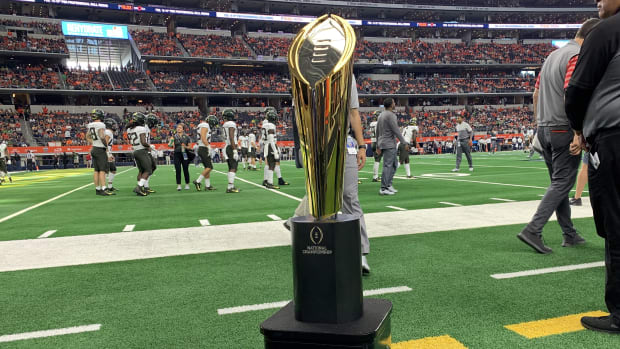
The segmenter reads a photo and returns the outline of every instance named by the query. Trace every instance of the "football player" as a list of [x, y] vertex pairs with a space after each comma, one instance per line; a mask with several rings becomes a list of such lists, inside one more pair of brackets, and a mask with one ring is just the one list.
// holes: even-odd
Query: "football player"
[[92, 121], [87, 126], [87, 133], [86, 137], [88, 141], [92, 146], [90, 153], [92, 157], [94, 166], [94, 183], [96, 190], [96, 195], [107, 196], [113, 195], [113, 192], [108, 191], [106, 183], [106, 173], [109, 171], [108, 166], [108, 157], [107, 150], [108, 146], [105, 135], [105, 131], [106, 127], [103, 121], [106, 118], [104, 112], [98, 109], [94, 109], [91, 113]]
[[238, 140], [237, 137], [237, 126], [235, 121], [235, 112], [231, 109], [225, 109], [222, 115], [226, 121], [223, 126], [226, 146], [225, 148], [224, 157], [227, 162], [229, 171], [228, 174], [228, 184], [226, 193], [237, 193], [241, 191], [234, 186], [234, 181], [238, 166], [239, 154], [237, 147]]
[[[279, 185], [289, 185], [289, 183], [283, 180], [280, 168], [280, 153], [277, 144], [276, 133], [277, 113], [275, 109], [271, 107], [266, 110], [266, 118], [263, 122], [262, 129], [262, 134], [264, 147], [263, 152], [265, 158], [267, 162], [264, 172], [265, 176], [263, 185], [271, 189], [279, 189]], [[274, 171], [278, 179], [278, 186], [273, 185], [273, 175]]]
[[193, 183], [198, 191], [201, 191], [201, 183], [204, 178], [205, 191], [211, 191], [216, 189], [210, 185], [210, 173], [213, 168], [210, 152], [211, 130], [218, 126], [218, 121], [216, 115], [208, 115], [206, 119], [197, 126], [198, 140], [198, 149], [197, 153], [200, 158], [204, 168], [203, 172], [201, 174]]
[[150, 113], [145, 116], [145, 123], [146, 135], [147, 143], [151, 145], [148, 150], [148, 154], [151, 158], [152, 170], [150, 176], [146, 180], [144, 188], [148, 194], [157, 192], [150, 188], [149, 182], [150, 178], [157, 168], [157, 150], [154, 145], [150, 144], [151, 142], [150, 138], [151, 136], [151, 129], [155, 127], [158, 122], [157, 117], [154, 113]]
[[151, 175], [152, 169], [151, 157], [147, 150], [151, 148], [147, 140], [147, 129], [144, 127], [146, 122], [144, 114], [137, 112], [132, 114], [132, 118], [128, 126], [127, 133], [128, 138], [133, 148], [133, 153], [136, 164], [138, 168], [138, 182], [133, 191], [135, 193], [139, 196], [147, 196], [148, 192], [145, 188], [147, 179]]
[[380, 115], [381, 111], [377, 110], [373, 114], [370, 125], [371, 135], [371, 146], [374, 156], [373, 177], [372, 182], [378, 182], [379, 178], [378, 173], [382, 157], [382, 153], [377, 153], [377, 143], [376, 133], [378, 116]]
[[241, 150], [241, 157], [244, 170], [248, 170], [249, 166], [246, 167], [246, 162], [248, 162], [249, 139], [249, 138], [247, 134], [247, 130], [243, 130], [241, 135], [239, 138], [239, 144], [238, 144]]
[[107, 150], [108, 163], [109, 171], [107, 177], [108, 187], [108, 191], [113, 193], [118, 190], [113, 186], [113, 181], [116, 174], [117, 170], [115, 163], [115, 158], [112, 153], [112, 144], [114, 140], [114, 133], [117, 129], [117, 124], [115, 120], [111, 118], [107, 118], [103, 121], [106, 127], [105, 131], [105, 135], [106, 141], [108, 145]]
[[248, 148], [250, 163], [250, 170], [255, 171], [257, 170], [256, 165], [256, 156], [257, 144], [256, 140], [255, 129], [251, 129], [248, 136], [249, 150]]
[[[407, 143], [414, 146], [417, 144], [416, 140], [417, 134], [419, 130], [416, 119], [412, 118], [409, 122], [408, 126], [404, 127], [402, 134]], [[399, 159], [399, 163], [405, 167], [407, 178], [412, 178], [410, 166], [409, 154], [404, 144], [400, 143], [398, 147]]]
[[0, 185], [2, 185], [2, 183], [6, 181], [4, 178], [8, 176], [10, 182], [12, 183], [12, 179], [7, 169], [7, 165], [10, 165], [11, 163], [10, 157], [8, 151], [8, 147], [5, 141], [3, 140], [0, 144]]

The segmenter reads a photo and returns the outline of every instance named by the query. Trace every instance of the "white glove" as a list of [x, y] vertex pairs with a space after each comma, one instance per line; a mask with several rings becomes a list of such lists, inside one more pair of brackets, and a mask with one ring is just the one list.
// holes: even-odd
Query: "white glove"
[[273, 153], [274, 157], [274, 158], [276, 161], [279, 160], [280, 156], [279, 152], [277, 151]]
[[233, 150], [233, 158], [235, 161], [239, 161], [239, 155], [237, 150], [235, 150], [237, 149]]
[[11, 165], [11, 160], [7, 160], [7, 164], [10, 165]]

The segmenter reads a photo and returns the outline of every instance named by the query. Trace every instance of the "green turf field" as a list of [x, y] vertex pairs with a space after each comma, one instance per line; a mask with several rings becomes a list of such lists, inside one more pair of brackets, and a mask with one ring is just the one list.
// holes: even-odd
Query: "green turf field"
[[[277, 310], [272, 309], [220, 315], [217, 309], [289, 300], [292, 296], [292, 272], [289, 246], [172, 257], [0, 273], [0, 339], [4, 335], [101, 323], [99, 331], [45, 338], [0, 343], [0, 348], [259, 348], [263, 345], [258, 325]], [[555, 222], [547, 225], [543, 234], [555, 253], [540, 256], [514, 238], [523, 225], [515, 225], [378, 238], [371, 239], [371, 275], [364, 278], [364, 290], [406, 286], [412, 291], [378, 296], [393, 301], [392, 338], [394, 343], [448, 334], [467, 348], [619, 348], [620, 338], [588, 331], [577, 331], [528, 339], [503, 326], [606, 309], [603, 299], [604, 269], [595, 268], [507, 279], [492, 279], [493, 274], [603, 261], [603, 240], [596, 236], [592, 218], [576, 219], [575, 226], [589, 242], [576, 248], [560, 248], [561, 231]], [[207, 219], [214, 225], [272, 220], [267, 215], [290, 217], [298, 201], [238, 180], [239, 194], [224, 194], [225, 174], [213, 173], [212, 184], [219, 189], [215, 192], [176, 191], [172, 167], [161, 166], [150, 183], [158, 192], [146, 198], [133, 196], [131, 190], [135, 184], [135, 168], [119, 175], [115, 183], [121, 190], [116, 197], [96, 197], [91, 185], [0, 223], [0, 240], [32, 239], [49, 230], [57, 230], [54, 237], [120, 232], [127, 224], [135, 224], [137, 230], [200, 226], [199, 219]], [[538, 200], [548, 182], [546, 169], [541, 161], [523, 161], [526, 155], [514, 152], [495, 155], [475, 154], [475, 172], [462, 171], [458, 177], [448, 173], [455, 165], [451, 155], [412, 157], [415, 180], [395, 179], [394, 186], [401, 191], [394, 197], [378, 196], [379, 184], [372, 182], [372, 158], [363, 169], [359, 196], [365, 212], [393, 212], [389, 205], [411, 210], [446, 206], [443, 202], [465, 205], [498, 203], [490, 198], [524, 201]], [[0, 187], [0, 219], [87, 184], [92, 173], [84, 171], [60, 170], [15, 175], [15, 184]], [[283, 176], [292, 184], [281, 191], [298, 198], [303, 197], [303, 171], [294, 168], [293, 163], [283, 163]], [[263, 180], [262, 172], [240, 172], [238, 177], [258, 185]], [[190, 167], [194, 178], [199, 169]], [[396, 174], [404, 178], [403, 167]], [[221, 164], [215, 170], [226, 171]]]

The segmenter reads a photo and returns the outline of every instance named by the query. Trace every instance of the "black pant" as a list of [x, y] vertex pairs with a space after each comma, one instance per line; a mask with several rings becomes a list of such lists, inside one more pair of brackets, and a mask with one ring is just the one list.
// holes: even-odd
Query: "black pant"
[[27, 170], [29, 171], [33, 171], [34, 167], [33, 166], [33, 160], [29, 159], [27, 159]]
[[189, 159], [184, 161], [183, 157], [183, 153], [179, 152], [175, 152], [174, 155], [174, 163], [176, 174], [176, 179], [177, 185], [181, 185], [181, 165], [183, 168], [184, 177], [186, 185], [187, 183], [188, 185], [190, 180], [189, 169], [189, 163], [190, 163]]
[[589, 162], [588, 170], [590, 197], [596, 227], [598, 235], [605, 239], [605, 258], [606, 270], [605, 299], [608, 309], [616, 324], [620, 325], [620, 200], [620, 145], [620, 128], [607, 131], [600, 132], [591, 144], [590, 154], [597, 154], [601, 164], [596, 168], [592, 161]]

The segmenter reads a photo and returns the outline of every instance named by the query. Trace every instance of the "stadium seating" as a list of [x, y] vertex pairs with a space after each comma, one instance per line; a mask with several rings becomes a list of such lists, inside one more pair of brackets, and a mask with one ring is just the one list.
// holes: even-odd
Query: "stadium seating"
[[135, 31], [131, 30], [131, 35], [133, 39], [137, 44], [140, 51], [143, 55], [160, 56], [182, 56], [183, 54], [177, 44], [177, 42], [172, 34], [163, 33], [151, 31]]
[[179, 34], [178, 37], [181, 42], [190, 55], [194, 57], [211, 57], [220, 58], [243, 57], [252, 57], [251, 53], [243, 42], [243, 39], [235, 37], [212, 35], [201, 35]]
[[84, 70], [65, 70], [63, 73], [67, 88], [73, 90], [94, 90], [98, 91], [105, 90], [112, 90], [113, 88], [107, 75], [105, 72], [90, 70], [92, 71]]
[[18, 38], [14, 36], [0, 36], [0, 50], [19, 51], [49, 53], [60, 53], [64, 54], [68, 53], [67, 47], [64, 39], [40, 39], [28, 37], [26, 38]]
[[0, 67], [0, 88], [20, 88], [43, 89], [61, 89], [63, 86], [58, 73], [52, 67], [48, 67], [41, 65], [35, 66], [26, 66], [22, 67], [18, 66], [10, 67]]

